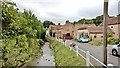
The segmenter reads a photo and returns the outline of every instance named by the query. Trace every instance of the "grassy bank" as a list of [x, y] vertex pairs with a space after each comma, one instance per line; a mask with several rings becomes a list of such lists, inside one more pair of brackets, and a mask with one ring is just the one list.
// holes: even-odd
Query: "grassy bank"
[[89, 42], [91, 45], [98, 46], [102, 46], [102, 42], [103, 41], [93, 40]]
[[75, 52], [72, 50], [71, 50], [67, 47], [66, 47], [61, 43], [55, 40], [53, 40], [49, 43], [51, 43], [51, 48], [53, 49], [55, 58], [55, 65], [58, 66], [85, 66], [85, 60], [81, 57], [79, 56], [77, 57]]

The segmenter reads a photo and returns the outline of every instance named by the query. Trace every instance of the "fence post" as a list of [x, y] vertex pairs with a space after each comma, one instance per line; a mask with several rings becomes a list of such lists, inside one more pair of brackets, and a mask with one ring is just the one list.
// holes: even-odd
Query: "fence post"
[[71, 45], [70, 47], [69, 45], [70, 49], [71, 51], [72, 49]]
[[76, 56], [78, 56], [78, 45], [75, 46], [76, 50]]
[[86, 53], [86, 66], [90, 67], [88, 66], [90, 66], [89, 61], [90, 63], [90, 52], [88, 50]]
[[112, 64], [107, 64], [107, 68], [114, 68], [114, 65]]

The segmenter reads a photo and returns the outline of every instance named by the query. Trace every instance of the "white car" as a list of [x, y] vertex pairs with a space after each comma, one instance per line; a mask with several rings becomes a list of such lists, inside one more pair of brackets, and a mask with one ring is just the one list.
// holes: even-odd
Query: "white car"
[[112, 55], [116, 56], [119, 55], [120, 55], [120, 44], [116, 45], [113, 45], [112, 50]]

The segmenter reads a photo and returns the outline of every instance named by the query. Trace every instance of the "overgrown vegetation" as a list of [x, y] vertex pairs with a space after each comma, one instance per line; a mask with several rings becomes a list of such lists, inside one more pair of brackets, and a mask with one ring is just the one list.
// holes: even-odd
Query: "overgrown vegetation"
[[109, 37], [108, 40], [108, 44], [119, 44], [120, 40], [120, 39], [116, 39], [112, 37]]
[[89, 42], [91, 45], [100, 46], [102, 45], [102, 41], [98, 40], [93, 40]]
[[55, 40], [52, 40], [50, 41], [51, 45], [52, 50], [53, 48], [55, 58], [55, 62], [56, 64], [54, 65], [59, 66], [85, 66], [85, 60], [81, 57], [79, 56], [77, 57], [75, 52], [71, 50], [67, 47], [66, 47], [61, 43]]
[[34, 58], [38, 57], [40, 52], [40, 48], [44, 43], [45, 42], [41, 39], [45, 38], [45, 31], [43, 25], [31, 11], [24, 10], [24, 12], [19, 12], [18, 8], [17, 8], [15, 3], [6, 1], [3, 1], [1, 2], [2, 6], [2, 17], [0, 17], [2, 19], [2, 23], [0, 21], [0, 24], [2, 24], [2, 34], [1, 33], [2, 40], [1, 38], [0, 43], [3, 43], [0, 46], [0, 52], [3, 52], [1, 53], [0, 54], [0, 58], [3, 58], [1, 59], [0, 60], [0, 66], [21, 66], [25, 63], [32, 60]]
[[119, 44], [120, 40], [120, 39], [117, 39], [113, 38], [113, 34], [112, 33], [108, 33], [107, 37], [108, 36], [107, 42], [108, 40], [108, 44]]

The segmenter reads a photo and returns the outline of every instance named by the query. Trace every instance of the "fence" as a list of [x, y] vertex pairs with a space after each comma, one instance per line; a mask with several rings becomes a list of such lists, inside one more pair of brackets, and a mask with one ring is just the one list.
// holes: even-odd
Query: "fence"
[[[111, 64], [105, 65], [105, 64], [93, 56], [91, 55], [89, 51], [85, 51], [79, 48], [77, 47], [79, 46], [71, 47], [67, 45], [65, 45], [65, 48], [67, 46], [71, 49], [69, 50], [72, 50], [76, 52], [76, 56], [80, 55], [81, 57], [86, 60], [86, 66], [90, 66], [90, 65], [94, 67], [95, 68], [95, 67], [90, 61], [90, 57], [94, 59], [96, 62], [100, 63], [103, 67], [107, 68], [107, 66], [114, 66]], [[84, 52], [82, 53], [86, 54], [86, 57], [85, 57], [81, 54], [79, 52], [79, 51]], [[58, 41], [62, 42], [59, 40], [58, 40]], [[65, 42], [62, 43], [65, 44]]]

